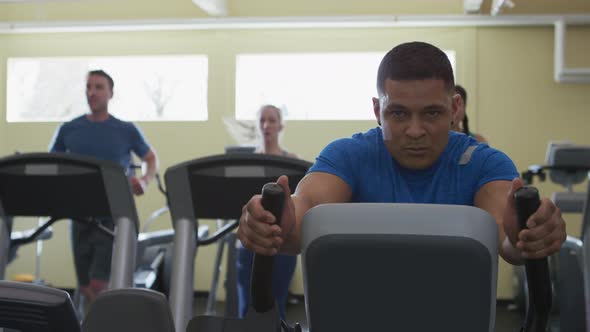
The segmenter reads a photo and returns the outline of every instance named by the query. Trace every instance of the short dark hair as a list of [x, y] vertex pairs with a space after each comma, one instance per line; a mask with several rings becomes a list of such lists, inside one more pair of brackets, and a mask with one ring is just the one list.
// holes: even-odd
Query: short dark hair
[[91, 70], [93, 71], [89, 71], [87, 76], [89, 77], [94, 75], [104, 77], [108, 81], [111, 91], [113, 91], [114, 86], [114, 82], [111, 76], [104, 71], [102, 70]]
[[400, 81], [413, 80], [440, 79], [444, 81], [445, 86], [451, 91], [454, 86], [454, 78], [451, 64], [448, 58], [444, 52], [438, 48], [430, 44], [423, 42], [411, 42], [397, 45], [387, 53], [382, 60], [379, 66], [377, 78], [377, 88], [379, 95], [384, 95], [385, 83], [387, 79]]
[[456, 93], [460, 95], [463, 101], [465, 106], [467, 105], [467, 94], [466, 90], [461, 86], [462, 85], [456, 84], [454, 89]]

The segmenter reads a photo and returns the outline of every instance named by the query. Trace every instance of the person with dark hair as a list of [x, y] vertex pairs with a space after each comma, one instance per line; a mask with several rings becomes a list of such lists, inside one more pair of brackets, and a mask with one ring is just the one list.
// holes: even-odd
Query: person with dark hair
[[111, 92], [115, 91], [114, 90], [114, 81], [111, 76], [104, 71], [99, 69], [100, 70], [92, 70], [88, 72], [88, 77], [92, 76], [96, 76], [104, 78], [107, 82]]
[[524, 259], [545, 257], [558, 251], [566, 237], [565, 224], [560, 211], [550, 200], [543, 198], [539, 208], [528, 221], [528, 229], [519, 231], [513, 193], [523, 185], [513, 162], [503, 153], [484, 144], [479, 144], [471, 137], [451, 131], [452, 122], [457, 113], [459, 98], [454, 92], [455, 83], [450, 63], [444, 52], [432, 45], [421, 42], [411, 42], [398, 45], [388, 52], [380, 63], [377, 78], [378, 98], [373, 98], [373, 111], [379, 127], [354, 135], [350, 138], [336, 140], [325, 147], [308, 173], [299, 183], [295, 193], [291, 195], [285, 175], [276, 180], [286, 192], [281, 226], [274, 224], [275, 216], [262, 208], [260, 195], [254, 196], [243, 208], [238, 235], [244, 246], [262, 255], [274, 255], [278, 252], [297, 254], [301, 251], [301, 226], [304, 214], [314, 206], [327, 203], [368, 202], [423, 203], [469, 205], [484, 209], [497, 221], [499, 253], [508, 263], [522, 264]]
[[[101, 70], [88, 72], [86, 87], [86, 96], [90, 112], [63, 124], [57, 129], [49, 148], [51, 152], [69, 153], [90, 156], [100, 159], [112, 161], [120, 165], [128, 172], [133, 193], [137, 195], [142, 195], [147, 185], [154, 177], [158, 168], [158, 159], [154, 151], [147, 142], [140, 130], [132, 123], [119, 120], [107, 111], [109, 102], [113, 96], [114, 81], [107, 73]], [[99, 293], [107, 288], [108, 280], [110, 274], [113, 238], [99, 230], [96, 226], [89, 223], [72, 222], [71, 228], [74, 262], [80, 291], [91, 303]], [[140, 178], [133, 175], [130, 168], [132, 160], [131, 152], [139, 157], [145, 165], [145, 173]], [[97, 221], [107, 228], [114, 229], [114, 223], [110, 218]]]
[[457, 114], [452, 127], [452, 130], [463, 133], [476, 139], [480, 143], [487, 143], [487, 140], [483, 136], [476, 133], [471, 132], [469, 128], [469, 122], [468, 117], [466, 113], [467, 97], [467, 92], [461, 85], [457, 84], [455, 86], [455, 92], [462, 98], [459, 101]]
[[[293, 158], [298, 158], [295, 154], [289, 152], [280, 146], [279, 136], [284, 128], [284, 123], [281, 109], [273, 105], [263, 105], [257, 113], [257, 131], [260, 142], [254, 153], [268, 154]], [[289, 289], [292, 278], [295, 271], [297, 260], [297, 256], [291, 255], [284, 255], [278, 254], [274, 262], [272, 278], [272, 288], [281, 318], [286, 320], [286, 307]], [[254, 253], [241, 245], [238, 245], [237, 262], [239, 315], [240, 319], [246, 315], [250, 301], [250, 283]]]

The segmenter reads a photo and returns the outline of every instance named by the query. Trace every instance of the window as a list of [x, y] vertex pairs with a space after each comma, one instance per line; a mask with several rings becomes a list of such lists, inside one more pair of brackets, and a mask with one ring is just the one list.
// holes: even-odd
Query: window
[[109, 112], [124, 120], [133, 121], [207, 121], [207, 103], [208, 61], [206, 56], [199, 55], [193, 56], [133, 56], [111, 57], [67, 57], [45, 58], [9, 58], [7, 68], [7, 122], [66, 121], [89, 111], [85, 95], [86, 75], [89, 70], [102, 69], [112, 77], [115, 83], [113, 98], [109, 105]]
[[[286, 118], [290, 120], [372, 120], [374, 116], [371, 105], [371, 98], [376, 96], [376, 77], [379, 64], [384, 54], [382, 51], [372, 53], [321, 53], [299, 54], [243, 54], [236, 57], [236, 120], [253, 120], [260, 105], [273, 104], [283, 109]], [[455, 67], [455, 51], [445, 51], [454, 69]]]

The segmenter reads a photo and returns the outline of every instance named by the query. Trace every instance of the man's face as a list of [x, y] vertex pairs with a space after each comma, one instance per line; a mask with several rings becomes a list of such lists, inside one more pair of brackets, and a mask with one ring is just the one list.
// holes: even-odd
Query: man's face
[[387, 79], [385, 83], [384, 95], [377, 99], [373, 98], [374, 113], [382, 128], [384, 143], [395, 160], [403, 167], [410, 169], [426, 169], [434, 164], [446, 147], [451, 123], [456, 114], [458, 100], [454, 93], [446, 88], [442, 80], [436, 79], [405, 81], [396, 81]]
[[109, 101], [112, 97], [113, 93], [106, 78], [98, 75], [90, 75], [87, 80], [86, 91], [86, 95], [89, 107], [93, 113], [107, 110]]

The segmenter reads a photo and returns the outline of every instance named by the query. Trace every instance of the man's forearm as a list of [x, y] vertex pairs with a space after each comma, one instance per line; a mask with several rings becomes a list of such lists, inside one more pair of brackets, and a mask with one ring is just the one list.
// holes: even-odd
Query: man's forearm
[[280, 253], [288, 255], [292, 255], [294, 256], [300, 254], [301, 250], [301, 245], [300, 232], [295, 231], [290, 234], [289, 238], [285, 239], [284, 240], [283, 244], [280, 249]]
[[308, 205], [302, 199], [296, 195], [291, 195], [295, 209], [295, 223], [292, 230], [288, 235], [289, 236], [283, 238], [284, 242], [280, 249], [280, 252], [285, 254], [292, 255], [296, 255], [300, 254], [301, 250], [301, 236], [303, 216], [309, 209]]
[[150, 150], [146, 156], [142, 161], [146, 163], [146, 169], [145, 174], [142, 175], [142, 179], [148, 184], [155, 176], [158, 170], [158, 162], [157, 157], [154, 152]]
[[513, 265], [520, 265], [524, 264], [524, 260], [521, 254], [521, 250], [514, 247], [507, 237], [505, 237], [499, 248], [499, 252], [503, 259], [507, 262]]

